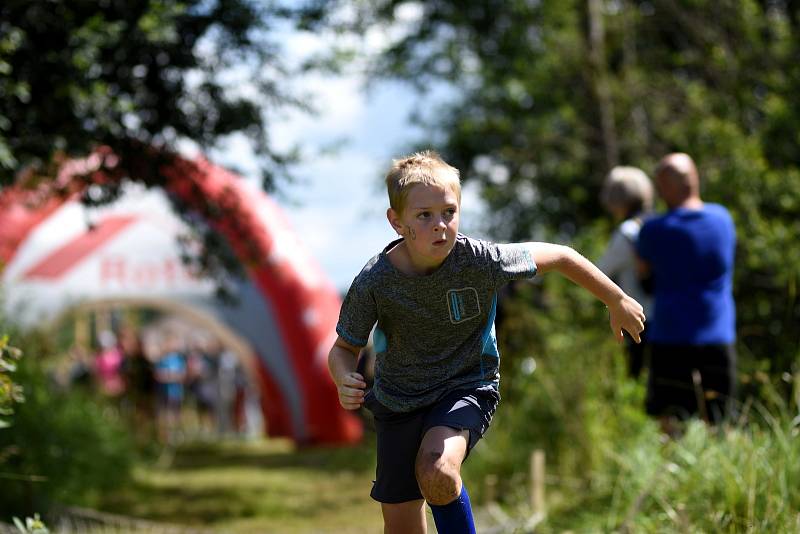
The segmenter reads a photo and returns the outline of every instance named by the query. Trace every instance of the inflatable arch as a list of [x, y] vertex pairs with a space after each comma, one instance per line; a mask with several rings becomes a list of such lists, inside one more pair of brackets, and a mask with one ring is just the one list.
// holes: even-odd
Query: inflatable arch
[[[327, 353], [333, 341], [341, 298], [292, 229], [278, 206], [263, 191], [253, 188], [239, 177], [201, 158], [194, 161], [178, 158], [162, 172], [169, 177], [162, 190], [126, 182], [119, 200], [98, 208], [86, 208], [80, 201], [81, 189], [60, 197], [44, 189], [30, 190], [12, 187], [0, 191], [0, 259], [5, 307], [23, 325], [53, 320], [72, 307], [94, 302], [110, 302], [161, 307], [171, 306], [200, 319], [200, 323], [225, 325], [216, 333], [252, 353], [261, 391], [261, 403], [269, 436], [286, 436], [303, 445], [357, 442], [363, 432], [358, 418], [340, 407], [335, 386], [327, 373]], [[187, 234], [188, 227], [172, 212], [166, 195], [172, 195], [224, 239], [245, 268], [246, 278], [231, 282], [235, 299], [229, 302], [215, 298], [215, 283], [192, 276], [182, 263], [176, 237]], [[71, 164], [75, 173], [98, 172], [103, 157], [96, 155]]]

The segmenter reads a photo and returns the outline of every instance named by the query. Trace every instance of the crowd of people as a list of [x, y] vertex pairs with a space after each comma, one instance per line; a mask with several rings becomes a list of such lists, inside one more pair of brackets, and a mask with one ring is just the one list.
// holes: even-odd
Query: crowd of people
[[258, 403], [258, 393], [250, 383], [245, 369], [237, 355], [218, 341], [208, 337], [187, 337], [173, 331], [144, 337], [134, 329], [122, 328], [117, 332], [102, 330], [97, 337], [97, 350], [93, 353], [75, 346], [69, 367], [60, 380], [64, 386], [82, 386], [103, 397], [128, 420], [140, 438], [149, 439], [153, 434], [163, 443], [172, 443], [185, 437], [206, 438], [249, 435], [260, 423], [255, 421], [253, 405]]

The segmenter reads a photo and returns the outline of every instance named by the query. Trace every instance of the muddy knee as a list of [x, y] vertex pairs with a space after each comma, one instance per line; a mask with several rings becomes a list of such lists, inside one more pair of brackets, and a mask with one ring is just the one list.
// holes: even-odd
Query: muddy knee
[[459, 470], [459, 465], [449, 461], [439, 453], [423, 453], [417, 458], [416, 467], [416, 476], [422, 495], [428, 503], [435, 505], [445, 505], [457, 498], [461, 491], [462, 483]]

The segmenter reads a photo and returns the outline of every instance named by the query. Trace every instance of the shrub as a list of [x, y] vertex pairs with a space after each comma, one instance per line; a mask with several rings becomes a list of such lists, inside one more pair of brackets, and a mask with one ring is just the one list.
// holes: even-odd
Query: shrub
[[16, 361], [21, 357], [21, 351], [15, 347], [11, 347], [8, 343], [8, 336], [5, 335], [0, 338], [0, 429], [7, 427], [10, 423], [9, 418], [13, 413], [13, 404], [22, 402], [24, 399], [22, 388], [12, 380], [11, 374], [16, 370], [17, 365]]
[[19, 363], [15, 379], [25, 390], [25, 401], [16, 407], [11, 426], [0, 431], [0, 476], [3, 488], [0, 503], [0, 517], [9, 519], [13, 516], [31, 515], [35, 512], [46, 514], [53, 504], [91, 504], [98, 493], [123, 483], [130, 475], [134, 451], [127, 433], [114, 413], [86, 396], [78, 393], [61, 391], [52, 384], [43, 369], [42, 362], [51, 352], [47, 338], [41, 335], [26, 335], [13, 338], [26, 355]]

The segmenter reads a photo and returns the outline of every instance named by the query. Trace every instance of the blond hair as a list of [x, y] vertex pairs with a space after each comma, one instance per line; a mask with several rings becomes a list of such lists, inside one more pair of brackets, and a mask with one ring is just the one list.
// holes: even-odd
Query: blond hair
[[456, 195], [460, 205], [461, 197], [461, 189], [459, 171], [445, 162], [436, 151], [426, 150], [400, 159], [394, 160], [391, 168], [387, 174], [385, 180], [391, 208], [399, 213], [404, 209], [408, 193], [412, 186], [419, 184], [438, 186], [444, 188], [450, 188]]
[[644, 171], [636, 167], [624, 166], [617, 166], [612, 169], [607, 176], [601, 192], [600, 200], [607, 209], [618, 208], [623, 208], [629, 217], [643, 211], [650, 211], [653, 205], [654, 189], [651, 181]]

